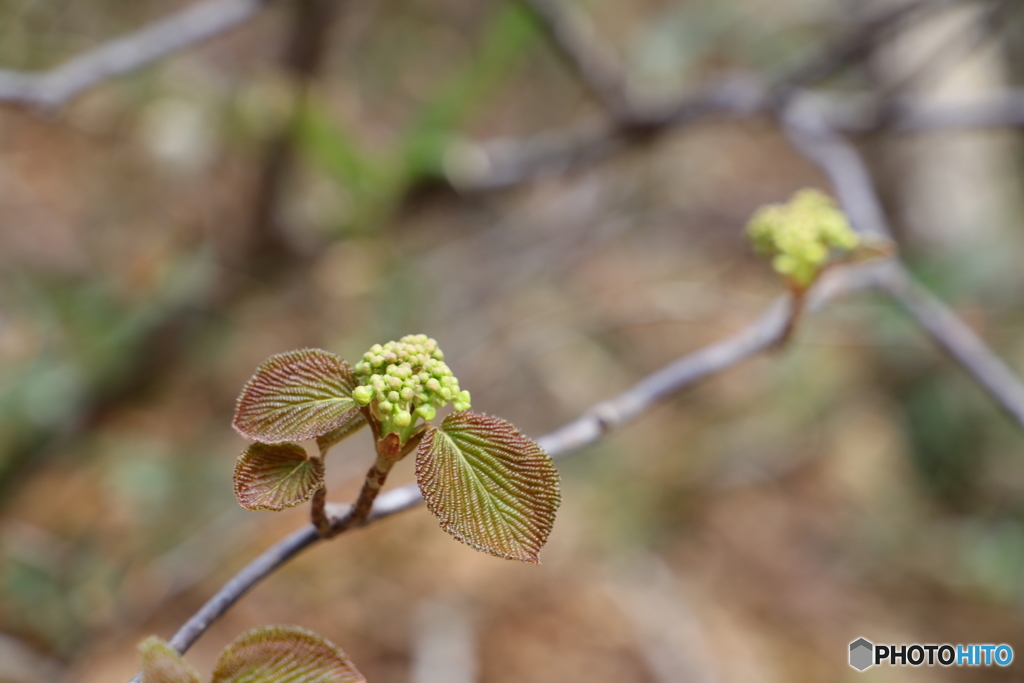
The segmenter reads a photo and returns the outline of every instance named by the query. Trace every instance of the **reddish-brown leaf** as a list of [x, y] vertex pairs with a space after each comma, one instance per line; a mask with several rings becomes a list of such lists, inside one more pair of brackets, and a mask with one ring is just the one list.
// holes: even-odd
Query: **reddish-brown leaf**
[[294, 626], [265, 626], [250, 631], [242, 635], [222, 652], [213, 674], [212, 683], [279, 683], [283, 681], [290, 683], [365, 683], [365, 679], [358, 671], [342, 650], [317, 634]]
[[429, 430], [417, 449], [416, 470], [418, 484], [429, 509], [439, 520], [443, 528], [457, 539], [479, 550], [501, 557], [538, 564], [538, 552], [547, 541], [560, 501], [558, 473], [548, 455], [534, 442], [521, 434], [506, 420], [467, 411], [451, 413], [438, 428]]
[[318, 458], [310, 459], [302, 447], [295, 443], [273, 444], [253, 443], [238, 458], [234, 473], [234, 490], [239, 503], [248, 510], [267, 510], [278, 511], [298, 505], [310, 498], [317, 489], [324, 485], [324, 462]]
[[350, 394], [359, 384], [349, 364], [339, 356], [319, 349], [302, 349], [272, 356], [260, 366], [244, 388], [237, 402], [233, 425], [237, 432], [248, 439], [265, 443], [278, 443], [311, 439], [324, 435], [362, 417], [358, 406]]

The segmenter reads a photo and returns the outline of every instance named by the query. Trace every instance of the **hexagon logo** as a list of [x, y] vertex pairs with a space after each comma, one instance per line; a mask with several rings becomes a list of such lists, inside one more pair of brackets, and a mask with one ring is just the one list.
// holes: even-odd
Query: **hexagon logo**
[[859, 638], [849, 644], [849, 665], [859, 671], [863, 671], [873, 665], [873, 644], [869, 641], [863, 638]]

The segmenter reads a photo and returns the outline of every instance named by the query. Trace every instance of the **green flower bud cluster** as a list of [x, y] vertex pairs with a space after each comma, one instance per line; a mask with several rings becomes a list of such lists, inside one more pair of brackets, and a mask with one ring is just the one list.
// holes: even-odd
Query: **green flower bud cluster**
[[395, 432], [408, 436], [419, 418], [429, 421], [435, 418], [438, 409], [452, 402], [456, 411], [468, 410], [470, 406], [470, 393], [460, 389], [458, 381], [444, 361], [444, 355], [435, 340], [421, 334], [405, 336], [397, 342], [393, 341], [383, 345], [375, 344], [353, 368], [361, 384], [351, 393], [356, 402], [364, 406], [369, 405], [382, 424], [384, 434]]
[[787, 204], [768, 205], [755, 212], [747, 227], [748, 236], [758, 252], [773, 257], [773, 268], [780, 274], [801, 288], [806, 288], [815, 280], [828, 260], [832, 249], [848, 251], [860, 246], [860, 238], [852, 229], [844, 215], [831, 198], [817, 190], [805, 189], [796, 193]]

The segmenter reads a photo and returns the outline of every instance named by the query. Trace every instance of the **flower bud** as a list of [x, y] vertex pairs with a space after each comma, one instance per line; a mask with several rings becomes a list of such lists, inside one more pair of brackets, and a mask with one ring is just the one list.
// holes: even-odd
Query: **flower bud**
[[756, 251], [772, 258], [773, 268], [792, 283], [801, 288], [810, 287], [830, 258], [830, 251], [850, 251], [861, 245], [860, 237], [853, 231], [844, 215], [830, 197], [816, 190], [800, 190], [788, 203], [764, 206], [754, 214], [747, 226], [747, 234]]
[[373, 397], [373, 392], [371, 388], [366, 386], [358, 386], [352, 392], [352, 398], [359, 404], [363, 406], [368, 405], [371, 401]]
[[382, 433], [399, 433], [408, 436], [411, 429], [420, 418], [429, 421], [436, 417], [438, 409], [454, 401], [456, 410], [465, 410], [470, 406], [469, 394], [460, 390], [457, 379], [444, 361], [444, 355], [436, 341], [424, 335], [409, 335], [383, 345], [375, 344], [354, 368], [361, 385], [353, 391], [353, 398], [361, 405], [375, 405], [374, 415], [381, 421]]

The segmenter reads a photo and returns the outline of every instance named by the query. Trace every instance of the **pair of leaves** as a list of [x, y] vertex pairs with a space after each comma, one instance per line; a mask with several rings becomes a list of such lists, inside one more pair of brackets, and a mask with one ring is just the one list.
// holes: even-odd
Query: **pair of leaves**
[[[365, 683], [365, 679], [358, 671], [342, 650], [317, 634], [294, 626], [265, 626], [246, 632], [222, 652], [213, 672], [212, 683], [278, 683], [285, 680], [291, 683]], [[150, 637], [140, 645], [142, 664], [142, 683], [200, 683], [199, 674], [169, 644], [155, 637]]]
[[234, 477], [235, 494], [240, 504], [250, 510], [282, 510], [306, 502], [324, 483], [324, 468], [321, 458], [309, 458], [305, 450], [295, 442], [315, 438], [322, 452], [365, 425], [365, 418], [350, 394], [359, 384], [350, 365], [339, 356], [319, 349], [302, 349], [273, 356], [262, 364], [244, 388], [237, 405], [233, 425], [242, 436], [254, 441], [237, 460]]
[[[560, 500], [557, 469], [541, 448], [503, 419], [461, 410], [448, 416], [439, 427], [428, 428], [418, 446], [416, 460], [417, 481], [426, 503], [445, 531], [473, 548], [504, 558], [539, 563], [538, 554], [548, 538]], [[252, 510], [281, 510], [307, 501], [324, 483], [323, 460], [308, 457], [304, 449], [291, 441], [317, 438], [321, 451], [365, 425], [365, 418], [350, 394], [358, 383], [347, 361], [325, 351], [308, 349], [275, 355], [260, 366], [239, 399], [233, 427], [245, 437], [256, 440], [240, 457], [235, 468], [235, 494], [242, 506]]]

